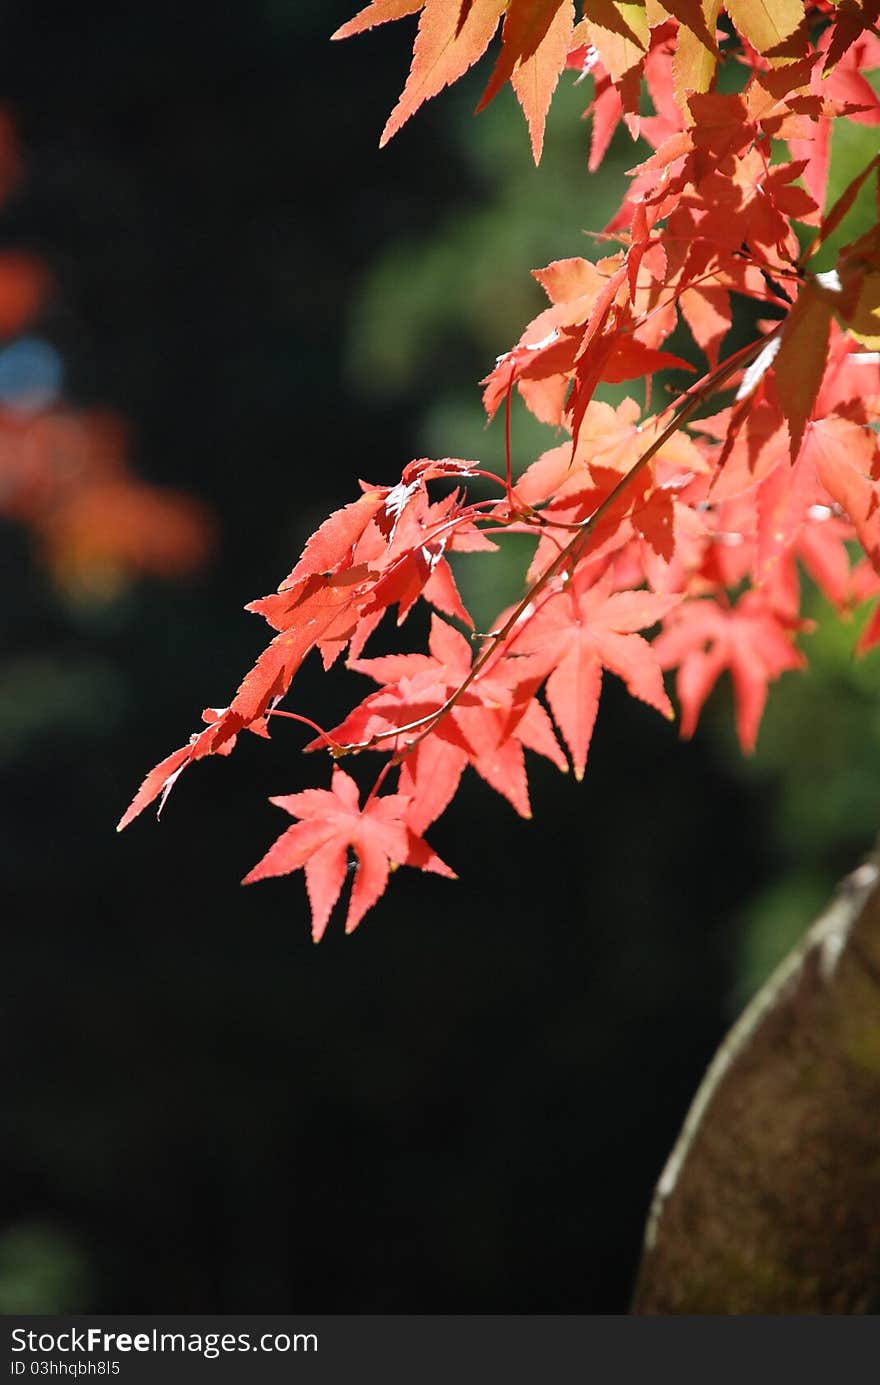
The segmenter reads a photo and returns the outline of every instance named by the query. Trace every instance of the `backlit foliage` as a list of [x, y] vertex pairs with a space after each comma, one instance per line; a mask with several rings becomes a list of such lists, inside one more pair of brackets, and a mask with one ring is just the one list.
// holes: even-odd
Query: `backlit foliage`
[[[412, 460], [395, 484], [361, 483], [361, 495], [325, 520], [276, 592], [250, 605], [276, 633], [227, 706], [204, 712], [203, 727], [148, 775], [119, 826], [168, 793], [186, 766], [209, 755], [230, 753], [243, 730], [266, 738], [281, 716], [312, 728], [308, 748], [336, 759], [374, 751], [384, 762], [363, 804], [353, 779], [336, 765], [330, 786], [273, 800], [296, 819], [246, 879], [253, 880], [304, 868], [317, 940], [341, 891], [351, 849], [358, 862], [346, 924], [350, 931], [382, 893], [395, 864], [451, 875], [424, 839], [470, 766], [523, 816], [530, 815], [525, 750], [584, 775], [605, 671], [665, 717], [673, 715], [663, 673], [673, 671], [683, 736], [692, 735], [707, 697], [724, 672], [733, 678], [741, 747], [753, 750], [770, 682], [806, 663], [799, 645], [801, 573], [807, 571], [841, 614], [880, 593], [880, 228], [876, 224], [817, 273], [814, 257], [838, 230], [864, 186], [880, 202], [880, 155], [864, 168], [832, 206], [825, 206], [832, 133], [838, 119], [880, 124], [880, 102], [865, 75], [880, 66], [877, 1], [754, 4], [749, 0], [582, 0], [411, 0], [374, 0], [335, 37], [419, 14], [411, 72], [381, 138], [384, 144], [426, 100], [457, 79], [500, 37], [481, 107], [509, 80], [527, 119], [535, 160], [540, 159], [549, 101], [564, 69], [592, 76], [590, 170], [596, 169], [621, 121], [652, 149], [633, 169], [625, 197], [600, 239], [600, 258], [561, 260], [533, 272], [549, 302], [482, 382], [486, 415], [504, 414], [508, 440], [506, 475], [493, 477], [474, 461]], [[449, 555], [493, 551], [512, 533], [534, 543], [523, 598], [478, 634], [455, 586]], [[335, 728], [321, 728], [282, 702], [312, 649], [328, 669], [340, 657], [377, 686]], [[401, 623], [418, 600], [432, 607], [428, 652], [363, 656], [365, 647], [391, 607]], [[509, 454], [513, 393], [558, 436], [555, 444], [514, 480]], [[694, 369], [669, 348], [669, 338], [683, 326], [705, 357], [704, 373], [666, 405], [652, 375]], [[596, 398], [598, 385], [626, 383], [662, 405], [655, 413], [627, 397], [616, 409]], [[725, 351], [737, 307], [757, 324], [747, 345]], [[469, 499], [466, 482], [494, 485], [492, 499]], [[880, 641], [877, 615], [862, 634], [861, 652]]]

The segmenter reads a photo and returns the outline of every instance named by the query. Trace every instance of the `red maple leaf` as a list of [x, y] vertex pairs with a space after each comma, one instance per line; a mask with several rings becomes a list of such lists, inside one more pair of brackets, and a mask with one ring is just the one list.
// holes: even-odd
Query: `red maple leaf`
[[791, 623], [783, 620], [757, 593], [748, 592], [733, 609], [712, 599], [685, 602], [666, 620], [666, 627], [654, 642], [654, 652], [664, 668], [678, 667], [677, 690], [682, 709], [681, 735], [685, 738], [693, 736], [702, 706], [724, 669], [730, 670], [734, 686], [737, 728], [743, 752], [753, 752], [770, 684], [786, 670], [802, 668], [806, 662], [792, 642]]
[[421, 869], [455, 878], [452, 872], [421, 838], [412, 833], [405, 819], [410, 799], [399, 794], [368, 798], [362, 808], [357, 783], [340, 768], [334, 768], [330, 790], [310, 789], [290, 795], [273, 797], [271, 801], [299, 820], [282, 834], [242, 882], [249, 883], [304, 868], [312, 915], [312, 936], [316, 942], [321, 938], [346, 878], [349, 847], [358, 859], [345, 926], [349, 934], [386, 890], [391, 866], [412, 863]]
[[582, 779], [599, 703], [603, 667], [622, 677], [631, 694], [670, 717], [673, 712], [664, 688], [661, 667], [650, 644], [636, 632], [655, 624], [680, 601], [677, 595], [659, 596], [646, 592], [612, 592], [609, 576], [589, 587], [589, 569], [579, 569], [569, 583], [544, 601], [516, 638], [516, 649], [523, 655], [531, 654], [547, 676], [547, 696], [556, 721], [571, 752], [577, 778]]

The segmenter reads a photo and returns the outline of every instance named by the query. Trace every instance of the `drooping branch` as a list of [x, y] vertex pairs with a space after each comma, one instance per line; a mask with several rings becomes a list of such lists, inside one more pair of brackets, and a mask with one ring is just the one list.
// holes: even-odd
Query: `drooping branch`
[[405, 735], [418, 734], [409, 744], [395, 752], [395, 759], [400, 762], [452, 711], [539, 596], [554, 579], [583, 556], [590, 538], [602, 518], [609, 513], [660, 450], [706, 401], [722, 388], [727, 381], [740, 370], [747, 368], [779, 333], [783, 324], [737, 352], [706, 375], [668, 407], [674, 410], [674, 416], [591, 515], [576, 527], [576, 533], [531, 585], [499, 630], [491, 633], [467, 675], [437, 710], [398, 727], [376, 733], [362, 742], [343, 746], [332, 751], [334, 757], [374, 749], [382, 743]]

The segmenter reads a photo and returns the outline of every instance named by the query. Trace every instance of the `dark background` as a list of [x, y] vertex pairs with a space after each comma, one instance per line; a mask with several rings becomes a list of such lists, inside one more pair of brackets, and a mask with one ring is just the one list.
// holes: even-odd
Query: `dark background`
[[[380, 156], [375, 141], [405, 72], [411, 24], [337, 46], [326, 42], [352, 0], [76, 6], [9, 0], [0, 19], [0, 95], [19, 132], [28, 179], [3, 216], [2, 239], [43, 253], [59, 288], [38, 329], [63, 355], [69, 401], [112, 405], [131, 420], [141, 474], [197, 492], [218, 514], [222, 537], [213, 565], [189, 583], [144, 582], [102, 607], [62, 599], [13, 525], [0, 530], [4, 588], [0, 617], [7, 668], [29, 673], [1, 687], [4, 917], [0, 1307], [50, 1311], [625, 1312], [651, 1189], [741, 986], [741, 938], [750, 903], [783, 875], [799, 842], [776, 827], [783, 790], [771, 760], [761, 774], [736, 769], [726, 728], [682, 747], [673, 729], [608, 682], [587, 777], [580, 787], [536, 763], [532, 777], [535, 822], [524, 823], [476, 779], [430, 838], [462, 876], [457, 884], [404, 872], [351, 939], [336, 916], [321, 947], [311, 945], [301, 877], [241, 890], [237, 882], [284, 824], [266, 798], [325, 778], [321, 762], [300, 760], [295, 726], [186, 775], [158, 828], [150, 815], [117, 840], [112, 828], [146, 769], [196, 728], [201, 707], [226, 701], [263, 641], [260, 625], [239, 608], [277, 585], [322, 514], [354, 497], [357, 476], [391, 482], [419, 447], [433, 392], [469, 389], [488, 366], [484, 345], [463, 333], [396, 398], [369, 388], [371, 360], [351, 371], [349, 323], [365, 275], [400, 234], [425, 237], [492, 194], [460, 147], [457, 97], [435, 103]], [[810, 861], [817, 894], [870, 838], [868, 816]], [[298, 703], [331, 725], [351, 693], [307, 667]]]

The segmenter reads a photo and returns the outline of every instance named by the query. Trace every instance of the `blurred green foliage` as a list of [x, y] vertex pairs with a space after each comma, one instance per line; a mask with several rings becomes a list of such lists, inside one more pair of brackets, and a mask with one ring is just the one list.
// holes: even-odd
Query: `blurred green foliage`
[[[832, 134], [832, 158], [829, 176], [827, 206], [831, 207], [849, 185], [877, 154], [877, 127], [859, 124], [842, 118], [834, 126]], [[870, 178], [860, 189], [852, 209], [820, 249], [810, 267], [816, 271], [822, 271], [833, 266], [842, 247], [862, 234], [876, 221], [876, 203]], [[874, 84], [880, 88], [880, 73], [872, 75], [877, 79]]]
[[743, 914], [738, 1000], [745, 1000], [753, 993], [826, 902], [835, 879], [854, 868], [880, 826], [880, 798], [876, 770], [880, 753], [880, 702], [877, 695], [880, 655], [876, 650], [861, 660], [852, 653], [867, 612], [861, 610], [853, 620], [844, 620], [810, 587], [805, 604], [807, 617], [815, 621], [815, 630], [801, 639], [810, 664], [805, 674], [787, 674], [771, 691], [755, 757], [741, 758], [727, 718], [714, 706], [708, 732], [721, 743], [735, 773], [756, 783], [773, 801], [771, 820], [781, 867], [780, 876], [750, 902]]
[[99, 738], [109, 726], [116, 727], [119, 723], [123, 696], [117, 671], [97, 659], [89, 659], [81, 655], [64, 659], [43, 655], [0, 662], [0, 765], [39, 748], [45, 748], [48, 739], [59, 735], [89, 744]]
[[632, 141], [618, 140], [599, 174], [589, 179], [585, 169], [588, 129], [581, 118], [590, 96], [590, 83], [579, 85], [566, 73], [551, 108], [544, 157], [535, 168], [523, 122], [511, 90], [507, 89], [478, 117], [472, 116], [481, 77], [475, 77], [444, 96], [449, 135], [470, 178], [457, 205], [445, 210], [438, 224], [418, 237], [404, 230], [367, 273], [352, 313], [350, 359], [353, 379], [362, 389], [399, 393], [438, 373], [446, 375], [447, 353], [459, 351], [483, 360], [488, 371], [498, 351], [517, 338], [526, 321], [545, 306], [547, 300], [527, 271], [557, 258], [584, 253], [594, 258], [596, 243], [585, 233], [602, 228], [615, 211], [625, 168], [634, 161]]
[[41, 1223], [21, 1223], [0, 1234], [0, 1315], [57, 1314], [88, 1311], [93, 1291], [92, 1272], [87, 1255], [76, 1237], [58, 1227]]

